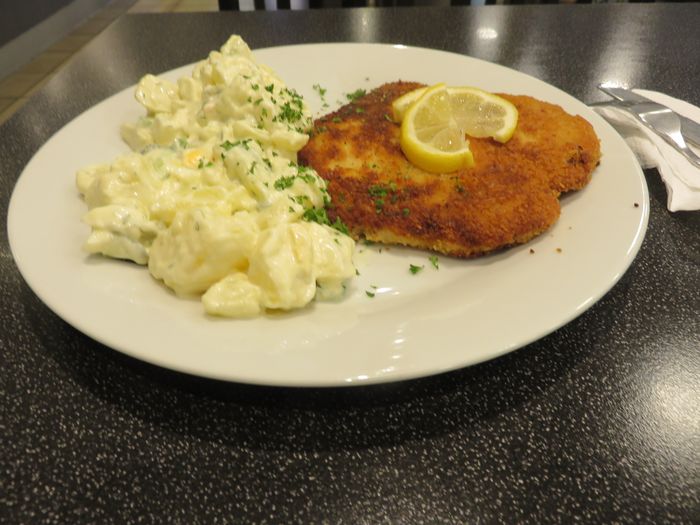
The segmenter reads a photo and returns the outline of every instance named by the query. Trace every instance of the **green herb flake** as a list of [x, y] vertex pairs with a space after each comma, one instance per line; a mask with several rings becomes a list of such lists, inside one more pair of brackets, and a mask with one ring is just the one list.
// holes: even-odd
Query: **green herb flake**
[[369, 298], [374, 298], [376, 294], [375, 293], [368, 290], [364, 291]]
[[347, 227], [340, 218], [336, 218], [332, 224], [330, 221], [325, 208], [310, 208], [305, 210], [302, 216], [302, 219], [307, 221], [329, 226], [341, 233], [345, 235], [350, 235]]
[[434, 255], [430, 255], [432, 256], [429, 256], [429, 260], [432, 265], [436, 270], [439, 269], [439, 263], [438, 256]]
[[388, 191], [389, 190], [385, 187], [377, 184], [369, 187], [368, 190], [369, 195], [373, 197], [384, 197], [387, 195]]
[[228, 140], [220, 144], [220, 147], [226, 151], [228, 151], [234, 147], [239, 146], [245, 147], [243, 148], [249, 151], [249, 142], [253, 139], [243, 139], [245, 140], [240, 140], [232, 143]]
[[289, 188], [294, 184], [295, 176], [283, 176], [275, 181], [274, 188], [281, 191], [282, 190]]
[[337, 116], [335, 117], [333, 117], [332, 120], [333, 123], [338, 123], [342, 122], [342, 118]]
[[315, 222], [319, 224], [326, 225], [330, 224], [327, 214], [326, 210], [323, 208], [310, 208], [305, 210], [302, 216], [302, 219], [311, 222]]
[[354, 91], [354, 92], [346, 94], [347, 99], [351, 101], [354, 101], [366, 95], [366, 90], [362, 89], [358, 89]]
[[299, 121], [303, 117], [301, 109], [294, 109], [290, 102], [285, 102], [282, 106], [280, 112], [278, 116], [279, 120], [288, 122], [289, 123], [294, 123]]
[[349, 236], [349, 231], [347, 226], [338, 216], [335, 221], [331, 224], [331, 227], [343, 234]]
[[411, 264], [410, 263], [409, 268], [410, 273], [414, 275], [418, 273], [424, 269], [424, 267], [423, 265], [419, 266], [417, 265]]

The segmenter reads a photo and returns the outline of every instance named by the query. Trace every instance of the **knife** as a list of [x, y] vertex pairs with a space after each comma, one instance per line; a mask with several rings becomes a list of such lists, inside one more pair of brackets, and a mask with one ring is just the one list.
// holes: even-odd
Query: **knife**
[[[597, 87], [599, 89], [622, 103], [623, 106], [644, 103], [654, 103], [665, 108], [665, 106], [636, 93], [626, 88], [602, 84]], [[682, 115], [678, 114], [681, 124], [681, 132], [685, 139], [696, 146], [700, 147], [700, 124]]]

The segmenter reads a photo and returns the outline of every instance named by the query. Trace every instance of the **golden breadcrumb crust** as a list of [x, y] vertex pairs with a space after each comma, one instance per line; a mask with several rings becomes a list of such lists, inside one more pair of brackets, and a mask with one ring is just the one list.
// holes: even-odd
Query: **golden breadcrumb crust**
[[561, 107], [526, 96], [500, 95], [515, 105], [519, 112], [518, 125], [512, 138], [505, 145], [490, 139], [470, 138], [470, 145], [476, 163], [474, 167], [450, 173], [432, 174], [411, 165], [400, 149], [400, 126], [390, 120], [392, 100], [422, 85], [410, 82], [393, 82], [382, 86], [315, 122], [315, 132], [307, 145], [299, 154], [300, 163], [311, 166], [327, 181], [332, 203], [328, 217], [340, 217], [348, 226], [352, 236], [378, 242], [411, 246], [460, 257], [471, 257], [530, 240], [553, 225], [560, 214], [559, 193], [584, 188], [600, 158], [599, 141], [591, 125], [583, 118], [566, 113]]

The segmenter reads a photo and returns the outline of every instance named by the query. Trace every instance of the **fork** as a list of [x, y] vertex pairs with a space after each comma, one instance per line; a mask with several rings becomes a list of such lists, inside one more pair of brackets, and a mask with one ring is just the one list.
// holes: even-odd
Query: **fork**
[[670, 109], [650, 101], [649, 103], [639, 103], [630, 105], [614, 104], [610, 105], [628, 111], [647, 127], [661, 137], [689, 160], [695, 166], [700, 168], [700, 157], [693, 152], [688, 146], [681, 132], [681, 122], [677, 114]]
[[681, 132], [681, 123], [676, 113], [669, 109], [653, 103], [640, 103], [631, 106], [627, 109], [631, 112], [642, 122], [672, 145], [679, 151], [694, 165], [700, 168], [700, 157], [693, 152], [687, 145]]

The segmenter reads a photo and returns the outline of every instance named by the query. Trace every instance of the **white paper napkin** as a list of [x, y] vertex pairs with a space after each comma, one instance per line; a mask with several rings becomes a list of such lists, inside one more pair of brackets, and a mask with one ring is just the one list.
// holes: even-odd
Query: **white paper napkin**
[[[700, 169], [692, 165], [687, 159], [664, 140], [642, 124], [626, 111], [608, 106], [594, 106], [593, 109], [606, 119], [622, 136], [635, 154], [643, 168], [657, 168], [667, 189], [667, 206], [670, 211], [693, 210], [700, 210]], [[683, 101], [658, 92], [639, 89], [633, 89], [636, 93], [670, 108], [678, 113], [700, 123], [700, 108]], [[690, 146], [696, 153], [700, 154], [699, 150]]]

